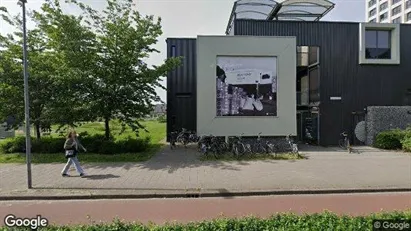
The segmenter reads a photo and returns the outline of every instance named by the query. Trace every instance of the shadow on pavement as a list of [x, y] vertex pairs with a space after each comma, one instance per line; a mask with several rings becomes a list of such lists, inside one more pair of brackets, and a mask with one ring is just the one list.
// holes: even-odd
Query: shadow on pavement
[[100, 180], [105, 179], [118, 178], [121, 176], [110, 174], [102, 174], [98, 175], [88, 175], [83, 177], [83, 178], [91, 180]]
[[[153, 170], [159, 170], [166, 171], [171, 174], [180, 169], [185, 169], [203, 167], [209, 167], [221, 170], [240, 171], [243, 167], [251, 164], [255, 161], [261, 161], [268, 162], [273, 164], [286, 161], [291, 162], [297, 162], [300, 160], [289, 161], [291, 160], [276, 160], [272, 159], [262, 160], [243, 160], [233, 161], [217, 160], [201, 161], [201, 154], [197, 152], [195, 145], [191, 145], [186, 148], [180, 146], [175, 149], [171, 150], [169, 146], [166, 146], [153, 156], [151, 159], [144, 162], [134, 163], [99, 163], [93, 164], [93, 168], [99, 169], [103, 169], [115, 167], [121, 167], [127, 170], [135, 168]], [[304, 159], [308, 159], [307, 155]]]
[[121, 167], [127, 170], [135, 168], [145, 169], [152, 170], [165, 170], [169, 173], [173, 173], [179, 169], [183, 169], [201, 167], [210, 167], [223, 170], [238, 171], [242, 168], [240, 166], [249, 165], [249, 163], [241, 161], [234, 161], [230, 162], [222, 161], [200, 161], [200, 153], [198, 153], [195, 147], [192, 145], [186, 148], [182, 147], [178, 147], [172, 151], [169, 146], [166, 146], [153, 156], [151, 159], [144, 162], [136, 163], [98, 163], [91, 165], [96, 169], [103, 169], [115, 167]]

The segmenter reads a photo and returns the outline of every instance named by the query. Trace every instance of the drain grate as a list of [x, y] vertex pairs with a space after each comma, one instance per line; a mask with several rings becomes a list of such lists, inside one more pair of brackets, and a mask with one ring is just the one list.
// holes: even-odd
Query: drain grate
[[200, 196], [200, 194], [196, 193], [192, 193], [194, 194], [186, 194], [186, 198], [199, 198]]

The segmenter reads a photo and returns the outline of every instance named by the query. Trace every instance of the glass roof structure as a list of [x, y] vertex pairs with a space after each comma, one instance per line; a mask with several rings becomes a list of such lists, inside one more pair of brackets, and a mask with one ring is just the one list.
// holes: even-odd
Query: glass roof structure
[[335, 4], [326, 0], [286, 0], [282, 1], [266, 0], [237, 0], [234, 4], [226, 30], [226, 34], [229, 34], [235, 19], [243, 19], [266, 20], [286, 20], [309, 21], [318, 21], [325, 15], [333, 9]]

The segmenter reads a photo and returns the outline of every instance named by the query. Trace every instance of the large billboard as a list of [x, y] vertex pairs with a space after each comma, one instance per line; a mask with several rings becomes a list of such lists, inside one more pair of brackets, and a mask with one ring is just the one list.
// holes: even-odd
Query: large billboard
[[216, 116], [277, 116], [277, 57], [236, 56], [217, 56], [216, 79]]

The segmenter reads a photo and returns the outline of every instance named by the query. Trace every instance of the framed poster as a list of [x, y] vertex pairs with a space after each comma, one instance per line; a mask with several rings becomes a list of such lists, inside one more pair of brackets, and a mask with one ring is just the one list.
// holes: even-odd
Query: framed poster
[[272, 57], [244, 56], [217, 56], [216, 65], [216, 112], [217, 116], [277, 116], [277, 57], [273, 56]]

